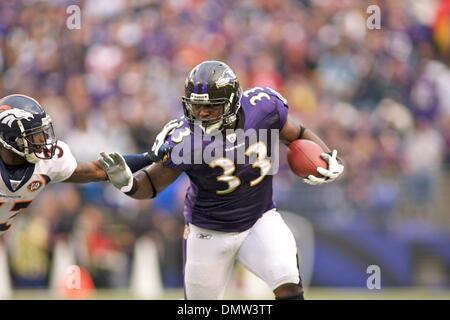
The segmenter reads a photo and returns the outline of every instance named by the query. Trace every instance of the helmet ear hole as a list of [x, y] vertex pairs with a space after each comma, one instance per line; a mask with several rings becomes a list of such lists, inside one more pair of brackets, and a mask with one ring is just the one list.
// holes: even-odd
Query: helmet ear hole
[[5, 139], [6, 142], [12, 144], [17, 142], [15, 141], [19, 139], [11, 136], [6, 136]]
[[5, 140], [8, 144], [20, 146], [23, 146], [23, 140], [19, 137], [14, 136], [10, 135], [6, 135], [5, 138]]

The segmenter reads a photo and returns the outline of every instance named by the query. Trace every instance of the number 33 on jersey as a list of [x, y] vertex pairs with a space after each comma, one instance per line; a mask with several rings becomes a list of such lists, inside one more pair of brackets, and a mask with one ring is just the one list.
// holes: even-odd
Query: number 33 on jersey
[[[287, 102], [279, 93], [268, 87], [256, 87], [243, 92], [235, 133], [227, 131], [218, 139], [203, 136], [200, 143], [195, 141], [196, 131], [182, 117], [179, 121], [176, 129], [169, 132], [166, 141], [184, 153], [189, 153], [194, 156], [182, 157], [191, 161], [178, 161], [174, 158], [174, 154], [163, 164], [167, 167], [184, 171], [189, 176], [191, 183], [187, 193], [185, 204], [185, 213], [187, 220], [197, 225], [209, 228], [214, 227], [214, 219], [210, 216], [216, 216], [221, 223], [229, 217], [230, 223], [229, 228], [223, 227], [223, 231], [236, 230], [235, 222], [240, 220], [239, 229], [245, 229], [254, 222], [255, 217], [250, 216], [248, 212], [253, 212], [257, 215], [275, 207], [272, 198], [272, 177], [270, 173], [273, 166], [273, 158], [278, 151], [275, 147], [273, 141], [278, 142], [278, 134], [286, 122], [288, 110]], [[250, 136], [249, 132], [256, 133], [255, 139], [245, 138]], [[223, 151], [217, 155], [209, 150], [219, 150]], [[207, 159], [206, 155], [212, 155]]]

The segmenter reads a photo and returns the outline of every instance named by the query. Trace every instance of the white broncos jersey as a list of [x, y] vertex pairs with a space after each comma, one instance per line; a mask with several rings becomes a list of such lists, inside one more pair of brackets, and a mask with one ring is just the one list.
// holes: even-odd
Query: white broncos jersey
[[9, 229], [13, 220], [21, 210], [29, 206], [33, 200], [45, 187], [48, 183], [64, 181], [72, 175], [78, 165], [67, 144], [58, 140], [55, 154], [52, 159], [42, 160], [35, 164], [30, 164], [23, 175], [22, 180], [17, 181], [9, 179], [4, 163], [0, 159], [0, 171], [1, 175], [0, 182], [0, 235], [5, 231]]

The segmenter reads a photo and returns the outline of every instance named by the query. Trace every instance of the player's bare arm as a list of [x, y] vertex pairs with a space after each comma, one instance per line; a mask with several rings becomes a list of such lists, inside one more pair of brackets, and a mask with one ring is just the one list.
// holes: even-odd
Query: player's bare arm
[[[97, 161], [78, 163], [76, 168], [71, 176], [63, 182], [81, 183], [94, 182], [99, 181], [103, 181], [108, 180], [108, 176], [101, 164], [99, 159]], [[150, 155], [147, 153], [141, 153], [139, 154], [128, 154], [123, 156], [123, 159], [128, 167], [129, 167], [132, 173], [134, 173], [146, 167], [159, 160], [160, 158], [156, 157], [154, 154]]]
[[182, 172], [178, 170], [170, 168], [164, 167], [162, 163], [158, 162], [153, 164], [134, 174], [135, 184], [136, 182], [136, 188], [134, 193], [130, 194], [130, 196], [136, 199], [143, 199], [154, 198], [158, 194], [162, 192], [165, 188], [175, 181]]
[[307, 129], [302, 126], [297, 124], [293, 119], [288, 116], [285, 124], [280, 133], [280, 140], [287, 145], [293, 141], [299, 139], [303, 139], [310, 140], [318, 144], [325, 152], [321, 155], [323, 159], [327, 161], [328, 165], [328, 168], [324, 168], [318, 167], [317, 170], [323, 177], [318, 177], [311, 175], [303, 181], [306, 183], [313, 185], [318, 185], [331, 182], [337, 179], [344, 171], [344, 166], [342, 160], [337, 157], [337, 150], [331, 151], [329, 147], [311, 130]]
[[104, 181], [108, 178], [106, 173], [103, 169], [98, 161], [94, 161], [90, 162], [78, 163], [76, 168], [72, 175], [67, 179], [63, 182], [79, 183], [83, 183], [99, 181]]
[[[103, 181], [108, 180], [108, 176], [104, 169], [100, 163], [100, 159], [95, 161], [78, 163], [72, 175], [67, 179], [63, 182], [81, 183], [94, 182], [99, 181]], [[134, 173], [148, 166], [159, 159], [154, 159], [147, 153], [142, 153], [140, 154], [130, 154], [123, 156], [125, 162], [130, 169], [132, 173]]]
[[321, 138], [319, 137], [311, 130], [303, 127], [290, 117], [288, 116], [287, 120], [280, 133], [280, 139], [283, 143], [287, 145], [293, 141], [299, 139], [305, 139], [310, 140], [318, 144], [326, 153], [332, 152]]

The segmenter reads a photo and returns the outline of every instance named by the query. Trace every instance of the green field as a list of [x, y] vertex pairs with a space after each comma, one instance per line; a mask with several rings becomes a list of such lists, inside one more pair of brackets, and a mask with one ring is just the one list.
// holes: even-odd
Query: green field
[[[306, 291], [306, 298], [309, 300], [375, 300], [379, 299], [386, 300], [420, 300], [425, 299], [450, 300], [450, 291], [433, 290], [429, 290], [418, 288], [387, 289], [375, 290], [348, 289], [326, 288], [311, 288]], [[15, 290], [12, 299], [32, 300], [37, 299], [60, 299], [62, 298], [48, 291], [36, 290]], [[117, 299], [122, 300], [137, 299], [129, 291], [113, 290], [98, 290], [90, 299], [107, 300], [113, 300]], [[164, 294], [154, 299], [157, 300], [176, 300], [183, 299], [183, 290], [167, 290]], [[226, 296], [226, 299], [234, 299], [238, 300], [245, 299], [272, 299], [272, 296], [250, 297], [231, 293]]]

